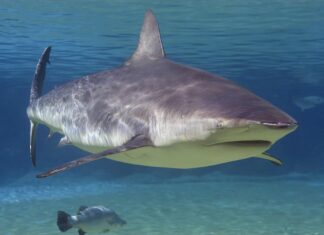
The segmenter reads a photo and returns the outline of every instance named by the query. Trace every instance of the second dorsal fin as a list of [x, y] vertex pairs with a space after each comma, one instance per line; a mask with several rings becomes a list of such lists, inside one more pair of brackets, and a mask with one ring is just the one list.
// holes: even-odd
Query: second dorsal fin
[[152, 11], [153, 10], [148, 10], [145, 15], [145, 17], [143, 25], [141, 31], [137, 49], [136, 50], [132, 56], [130, 60], [132, 61], [145, 58], [152, 59], [156, 59], [163, 58], [165, 55], [160, 35], [159, 28], [157, 21]]

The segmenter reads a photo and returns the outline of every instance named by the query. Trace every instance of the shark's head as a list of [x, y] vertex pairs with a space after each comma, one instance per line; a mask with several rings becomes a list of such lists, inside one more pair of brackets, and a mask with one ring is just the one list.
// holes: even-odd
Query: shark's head
[[222, 116], [220, 128], [217, 132], [217, 141], [212, 137], [216, 142], [234, 142], [250, 144], [257, 142], [270, 146], [280, 139], [296, 129], [297, 128], [297, 124], [296, 120], [283, 111], [257, 96], [243, 89], [244, 90], [237, 90], [237, 92], [233, 94], [227, 93], [227, 95], [224, 94], [224, 101], [219, 103], [218, 109], [213, 112], [217, 114], [217, 117]]

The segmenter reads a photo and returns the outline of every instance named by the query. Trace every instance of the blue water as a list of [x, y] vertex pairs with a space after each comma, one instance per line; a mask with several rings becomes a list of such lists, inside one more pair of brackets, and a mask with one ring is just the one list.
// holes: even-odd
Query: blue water
[[251, 159], [228, 164], [193, 170], [179, 170], [161, 169], [135, 166], [104, 160], [76, 169], [62, 177], [68, 181], [70, 175], [82, 178], [92, 176], [96, 179], [104, 180], [121, 179], [136, 174], [138, 179], [150, 177], [161, 180], [180, 177], [199, 177], [217, 173], [230, 175], [266, 177], [296, 174], [321, 175], [324, 171], [324, 104], [316, 104], [312, 107], [302, 111], [294, 100], [309, 96], [324, 97], [324, 0], [279, 0], [269, 1], [265, 0], [201, 1], [186, 0], [172, 1], [98, 1], [73, 0], [69, 1], [43, 1], [39, 0], [19, 1], [1, 0], [0, 5], [0, 123], [1, 127], [0, 136], [0, 187], [7, 187], [26, 176], [30, 176], [57, 164], [85, 155], [85, 153], [72, 147], [56, 148], [60, 136], [47, 139], [48, 129], [40, 127], [37, 141], [38, 165], [35, 170], [31, 165], [28, 152], [29, 130], [29, 122], [26, 113], [31, 83], [38, 58], [45, 47], [52, 45], [51, 63], [48, 67], [44, 90], [48, 91], [58, 85], [87, 74], [116, 67], [125, 61], [135, 49], [145, 10], [151, 8], [157, 16], [166, 53], [170, 59], [215, 73], [225, 77], [250, 90], [281, 108], [295, 118], [299, 124], [299, 129], [277, 143], [269, 152], [283, 160], [284, 165], [279, 168], [259, 159]]

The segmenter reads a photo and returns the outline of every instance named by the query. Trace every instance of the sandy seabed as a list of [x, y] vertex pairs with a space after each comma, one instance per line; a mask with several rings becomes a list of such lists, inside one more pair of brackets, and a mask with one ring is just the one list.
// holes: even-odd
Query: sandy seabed
[[[116, 211], [128, 224], [121, 229], [109, 234], [130, 235], [320, 235], [324, 234], [324, 178], [296, 175], [257, 178], [251, 177], [234, 177], [215, 174], [202, 177], [183, 177], [165, 180], [150, 180], [150, 175], [141, 181], [141, 175], [128, 177], [121, 180], [105, 181], [99, 181], [95, 178], [79, 181], [75, 179], [59, 177], [55, 180], [41, 181], [28, 180], [29, 176], [12, 184], [0, 188], [0, 235], [54, 235], [61, 234], [56, 225], [56, 210], [64, 210], [74, 215], [79, 205], [103, 205]], [[63, 234], [77, 234], [77, 229], [72, 229]]]

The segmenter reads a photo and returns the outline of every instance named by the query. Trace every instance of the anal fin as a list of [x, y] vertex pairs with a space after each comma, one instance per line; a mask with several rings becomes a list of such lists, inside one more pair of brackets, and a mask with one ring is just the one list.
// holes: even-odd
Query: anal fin
[[276, 165], [279, 166], [283, 165], [283, 162], [279, 159], [267, 153], [263, 153], [255, 157], [261, 158], [267, 160]]
[[92, 154], [82, 158], [68, 162], [62, 165], [49, 170], [49, 171], [40, 174], [35, 177], [39, 178], [43, 178], [62, 172], [75, 167], [101, 159], [109, 155], [115, 154], [147, 146], [153, 146], [153, 144], [151, 140], [143, 135], [137, 135], [131, 139], [124, 144], [98, 153]]
[[71, 141], [65, 136], [61, 138], [58, 144], [58, 147], [63, 147], [67, 145], [70, 145], [71, 143]]

